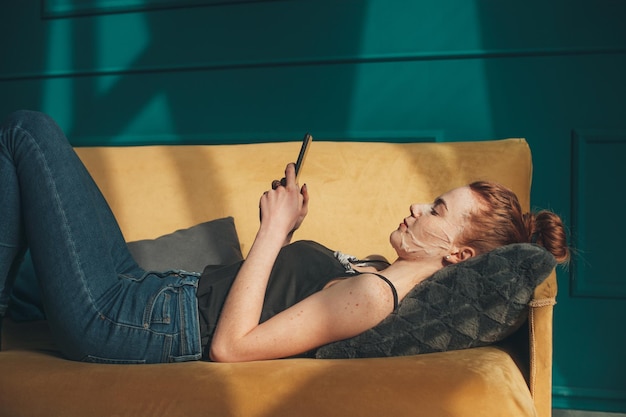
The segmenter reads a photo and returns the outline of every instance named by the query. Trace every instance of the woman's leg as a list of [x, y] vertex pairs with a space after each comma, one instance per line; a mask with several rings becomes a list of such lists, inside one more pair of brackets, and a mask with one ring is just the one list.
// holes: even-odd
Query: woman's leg
[[[16, 267], [16, 260], [28, 244], [40, 284], [47, 316], [53, 333], [63, 352], [72, 359], [84, 359], [88, 356], [97, 356], [103, 359], [121, 359], [159, 361], [189, 354], [184, 347], [178, 352], [168, 352], [169, 347], [177, 342], [170, 340], [186, 330], [167, 327], [177, 307], [168, 303], [185, 301], [195, 283], [195, 277], [161, 277], [144, 273], [136, 264], [129, 253], [116, 221], [101, 193], [59, 128], [50, 118], [40, 113], [23, 111], [12, 114], [0, 130], [0, 190], [9, 197], [0, 201], [0, 289], [4, 306], [11, 277]], [[134, 344], [137, 352], [129, 351], [128, 344]], [[160, 350], [165, 345], [166, 353], [153, 353]]]

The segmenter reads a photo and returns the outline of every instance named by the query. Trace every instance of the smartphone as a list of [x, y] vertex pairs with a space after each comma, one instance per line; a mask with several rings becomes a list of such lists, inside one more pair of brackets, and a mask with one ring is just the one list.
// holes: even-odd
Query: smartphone
[[[300, 151], [295, 165], [296, 183], [298, 179], [302, 166], [303, 165], [311, 142], [312, 142], [313, 138], [309, 133], [306, 133], [303, 139]], [[286, 179], [284, 176], [280, 181], [276, 180], [272, 183], [272, 188], [275, 189], [279, 185], [286, 186]]]
[[301, 147], [295, 167], [296, 180], [298, 180], [299, 175], [301, 171], [302, 165], [303, 165], [311, 143], [314, 138], [308, 133], [306, 133], [303, 138]]

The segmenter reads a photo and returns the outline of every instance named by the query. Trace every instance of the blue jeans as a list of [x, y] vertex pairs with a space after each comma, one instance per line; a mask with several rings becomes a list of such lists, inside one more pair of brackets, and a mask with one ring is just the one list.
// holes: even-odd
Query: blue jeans
[[11, 115], [0, 128], [0, 318], [6, 312], [11, 285], [25, 250], [29, 248], [42, 293], [47, 318], [56, 343], [66, 357], [73, 360], [113, 363], [150, 363], [195, 360], [201, 357], [199, 325], [196, 294], [198, 275], [174, 271], [162, 273], [146, 272], [137, 265], [130, 254], [116, 220], [97, 186], [54, 121], [41, 113], [21, 111]]

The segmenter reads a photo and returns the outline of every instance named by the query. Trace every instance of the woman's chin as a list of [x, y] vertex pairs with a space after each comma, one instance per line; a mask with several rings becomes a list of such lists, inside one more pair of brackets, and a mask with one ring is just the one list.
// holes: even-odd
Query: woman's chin
[[389, 241], [390, 244], [397, 254], [400, 255], [401, 248], [402, 242], [399, 231], [395, 230], [390, 234]]

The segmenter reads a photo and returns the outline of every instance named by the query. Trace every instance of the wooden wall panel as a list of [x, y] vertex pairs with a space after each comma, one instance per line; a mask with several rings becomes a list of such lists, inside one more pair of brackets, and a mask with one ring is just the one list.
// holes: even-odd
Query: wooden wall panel
[[596, 131], [592, 132], [576, 131], [573, 135], [572, 181], [573, 185], [572, 208], [572, 243], [578, 253], [572, 263], [570, 271], [572, 295], [578, 297], [626, 298], [626, 275], [620, 261], [623, 255], [621, 245], [606, 244], [626, 235], [626, 223], [620, 220], [626, 204], [626, 192], [623, 185], [626, 180], [626, 133]]

